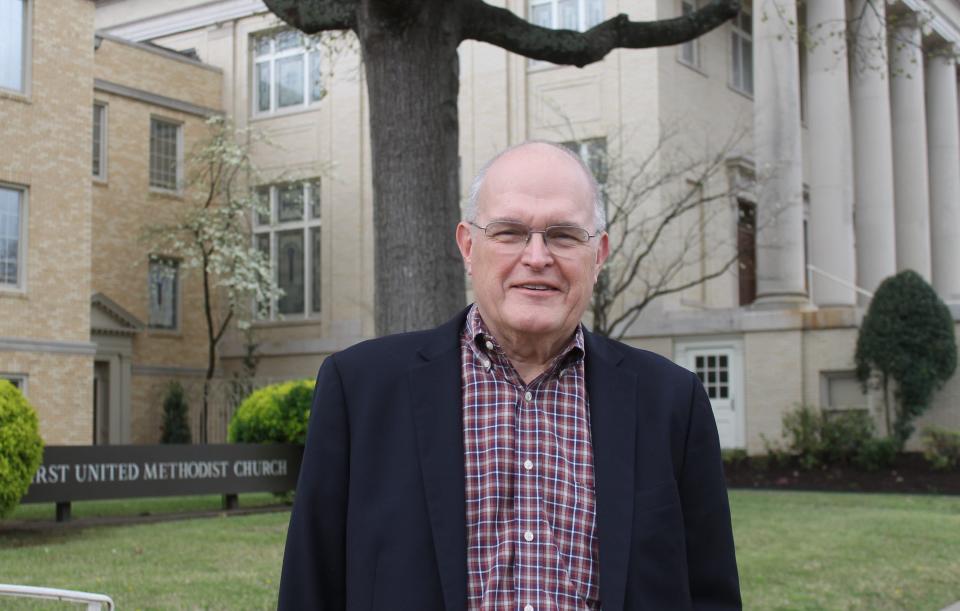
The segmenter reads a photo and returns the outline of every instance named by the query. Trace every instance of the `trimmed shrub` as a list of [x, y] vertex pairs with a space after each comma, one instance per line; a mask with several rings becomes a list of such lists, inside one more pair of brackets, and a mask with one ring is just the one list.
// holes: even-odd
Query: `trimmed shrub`
[[315, 382], [311, 380], [298, 380], [267, 386], [255, 391], [240, 404], [231, 421], [228, 431], [229, 442], [252, 443], [287, 443], [304, 444]]
[[172, 382], [168, 387], [163, 406], [163, 418], [161, 443], [168, 444], [177, 444], [190, 443], [192, 439], [188, 419], [189, 408], [184, 396], [184, 391], [179, 382]]
[[820, 433], [822, 460], [827, 464], [844, 464], [853, 461], [864, 446], [873, 441], [875, 432], [873, 422], [866, 410], [846, 410], [842, 411], [823, 411]]
[[940, 470], [957, 469], [960, 465], [960, 431], [953, 431], [940, 427], [932, 426], [925, 429], [922, 435], [922, 439], [924, 447], [924, 456], [933, 468]]
[[811, 469], [823, 466], [853, 464], [864, 469], [875, 469], [890, 464], [897, 453], [898, 445], [888, 439], [875, 439], [873, 421], [866, 412], [859, 410], [825, 412], [815, 407], [801, 405], [785, 413], [782, 422], [782, 444], [773, 443], [763, 438], [770, 461], [783, 464], [789, 458], [793, 458], [802, 469]]
[[855, 466], [866, 471], [875, 471], [892, 466], [899, 452], [900, 446], [898, 439], [887, 437], [885, 438], [874, 438], [866, 440], [859, 448], [852, 461]]
[[[953, 318], [948, 308], [929, 284], [915, 272], [906, 270], [883, 281], [877, 290], [862, 323], [857, 340], [855, 358], [858, 376], [865, 389], [872, 372], [879, 373], [884, 394], [887, 430], [902, 446], [912, 434], [914, 419], [929, 408], [933, 395], [953, 373], [957, 364], [957, 351]], [[894, 383], [896, 403], [893, 410], [886, 400], [890, 382]]]
[[35, 412], [19, 390], [7, 380], [0, 380], [0, 519], [11, 513], [27, 490], [37, 469], [41, 463], [43, 451], [43, 443], [39, 434], [38, 420]]

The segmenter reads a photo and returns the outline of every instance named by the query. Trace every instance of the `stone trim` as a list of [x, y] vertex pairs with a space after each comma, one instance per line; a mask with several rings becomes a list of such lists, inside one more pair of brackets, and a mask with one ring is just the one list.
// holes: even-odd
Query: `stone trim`
[[205, 369], [199, 368], [165, 366], [133, 365], [131, 374], [135, 375], [165, 377], [177, 377], [181, 376], [190, 377], [204, 377], [206, 372]]
[[222, 74], [222, 69], [220, 68], [189, 57], [174, 50], [157, 45], [144, 43], [131, 40], [102, 31], [95, 32], [95, 49], [99, 48], [100, 40], [108, 40], [115, 43], [135, 48], [145, 52], [156, 54], [163, 57]]
[[0, 351], [33, 352], [91, 356], [96, 355], [96, 344], [89, 342], [75, 342], [51, 340], [36, 340], [17, 338], [0, 337]]
[[99, 91], [116, 95], [168, 109], [206, 118], [217, 115], [224, 115], [223, 111], [160, 95], [101, 79], [94, 79], [94, 89]]
[[111, 26], [107, 30], [114, 35], [140, 41], [158, 38], [167, 35], [214, 25], [235, 19], [268, 12], [262, 0], [221, 0], [165, 13]]
[[146, 327], [139, 319], [102, 293], [99, 292], [92, 295], [91, 300], [91, 306], [99, 309], [125, 327], [124, 329], [110, 329], [91, 327], [92, 333], [112, 334], [134, 334], [142, 330]]

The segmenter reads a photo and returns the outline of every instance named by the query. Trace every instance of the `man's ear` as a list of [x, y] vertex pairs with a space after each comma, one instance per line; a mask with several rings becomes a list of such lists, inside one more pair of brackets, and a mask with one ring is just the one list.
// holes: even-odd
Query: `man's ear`
[[456, 232], [456, 241], [464, 262], [465, 268], [468, 275], [472, 275], [472, 264], [471, 257], [473, 242], [472, 236], [469, 225], [462, 221], [457, 225]]
[[607, 233], [603, 232], [600, 237], [597, 251], [594, 274], [594, 281], [596, 282], [600, 271], [609, 254], [609, 238]]

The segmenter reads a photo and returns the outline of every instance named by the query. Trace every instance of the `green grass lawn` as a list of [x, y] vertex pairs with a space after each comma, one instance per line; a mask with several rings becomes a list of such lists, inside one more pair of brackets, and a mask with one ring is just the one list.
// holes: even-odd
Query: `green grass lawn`
[[[733, 491], [731, 499], [745, 607], [752, 609], [938, 609], [960, 599], [960, 497], [908, 496], [744, 491]], [[121, 609], [178, 608], [248, 609], [274, 608], [288, 512], [133, 525], [11, 533], [0, 530], [0, 581], [109, 593]], [[186, 497], [182, 498], [75, 504], [74, 516], [85, 517], [219, 508], [218, 497]], [[19, 507], [14, 519], [51, 519], [52, 507]], [[241, 495], [241, 506], [273, 502], [268, 495]], [[33, 604], [16, 608], [55, 608]], [[6, 610], [9, 598], [0, 605]]]
[[938, 610], [960, 599], [960, 497], [751, 491], [734, 491], [730, 496], [744, 604], [751, 609], [883, 609]]

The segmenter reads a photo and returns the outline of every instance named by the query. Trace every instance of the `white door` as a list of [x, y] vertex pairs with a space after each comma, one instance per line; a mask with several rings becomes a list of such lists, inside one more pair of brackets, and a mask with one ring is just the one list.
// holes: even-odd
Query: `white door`
[[745, 421], [742, 397], [742, 371], [739, 344], [734, 342], [692, 342], [677, 345], [677, 362], [698, 375], [710, 400], [718, 430], [721, 448], [745, 448], [744, 437]]

